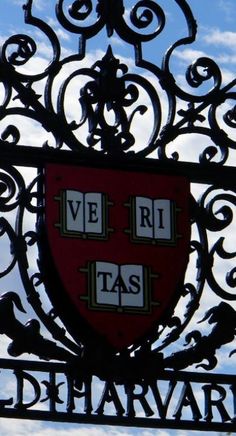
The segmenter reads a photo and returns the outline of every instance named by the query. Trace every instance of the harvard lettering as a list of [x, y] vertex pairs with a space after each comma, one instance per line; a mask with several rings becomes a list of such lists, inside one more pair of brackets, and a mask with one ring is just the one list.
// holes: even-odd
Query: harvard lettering
[[[131, 418], [135, 426], [141, 421], [147, 426], [154, 427], [166, 427], [173, 426], [177, 420], [179, 428], [188, 429], [191, 422], [194, 422], [194, 429], [207, 430], [210, 422], [215, 430], [220, 431], [224, 427], [225, 431], [235, 431], [236, 402], [235, 376], [219, 376], [215, 374], [209, 374], [201, 381], [201, 374], [191, 373], [192, 381], [190, 381], [188, 373], [175, 374], [170, 371], [165, 371], [159, 379], [148, 382], [117, 384], [111, 380], [103, 382], [103, 389], [99, 395], [94, 395], [93, 391], [96, 387], [91, 377], [79, 373], [72, 375], [62, 363], [57, 369], [48, 371], [45, 363], [37, 363], [38, 368], [32, 368], [29, 361], [25, 370], [17, 369], [14, 361], [11, 368], [6, 374], [11, 377], [12, 390], [11, 396], [7, 396], [5, 388], [0, 395], [0, 416], [17, 417], [20, 410], [24, 409], [25, 417], [32, 418], [33, 413], [39, 419], [49, 419], [51, 414], [56, 414], [58, 420], [65, 419], [72, 422], [86, 422], [87, 417], [92, 417], [95, 424], [108, 415], [114, 419], [114, 423], [122, 425], [129, 425]], [[44, 372], [44, 378], [41, 383], [37, 378], [37, 370]], [[6, 378], [5, 369], [1, 367], [1, 386]], [[220, 384], [216, 382], [217, 377], [222, 377]], [[182, 381], [185, 374], [186, 380]]]

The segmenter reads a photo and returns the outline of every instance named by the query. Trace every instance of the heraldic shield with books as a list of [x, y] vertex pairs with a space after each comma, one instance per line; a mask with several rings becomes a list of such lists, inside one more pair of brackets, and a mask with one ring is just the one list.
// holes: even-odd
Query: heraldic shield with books
[[162, 325], [172, 313], [179, 298], [179, 287], [182, 282], [188, 261], [190, 234], [189, 199], [189, 182], [183, 177], [162, 175], [143, 171], [127, 171], [123, 169], [112, 169], [54, 164], [47, 164], [45, 168], [45, 208], [44, 225], [46, 241], [41, 258], [44, 271], [46, 287], [49, 296], [72, 336], [78, 340], [94, 346], [96, 344], [115, 351], [120, 351], [133, 344], [139, 344], [156, 329], [161, 319]]

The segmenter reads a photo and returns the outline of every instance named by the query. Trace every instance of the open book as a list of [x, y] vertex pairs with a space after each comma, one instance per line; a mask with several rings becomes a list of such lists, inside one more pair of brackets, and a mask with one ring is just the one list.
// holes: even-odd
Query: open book
[[137, 196], [131, 198], [131, 225], [132, 239], [136, 241], [145, 241], [165, 243], [174, 243], [176, 238], [175, 231], [175, 205], [173, 201], [166, 199], [153, 199], [141, 196]]
[[136, 309], [134, 310], [144, 312], [150, 310], [150, 300], [151, 296], [150, 283], [150, 272], [149, 268], [141, 265], [131, 264], [119, 265], [114, 263], [97, 261], [89, 264], [89, 284], [91, 300], [90, 303], [90, 308], [115, 308], [115, 310]]
[[107, 203], [105, 194], [96, 192], [91, 192], [83, 193], [77, 190], [64, 190], [61, 194], [61, 231], [64, 236], [85, 237], [105, 238], [107, 231]]

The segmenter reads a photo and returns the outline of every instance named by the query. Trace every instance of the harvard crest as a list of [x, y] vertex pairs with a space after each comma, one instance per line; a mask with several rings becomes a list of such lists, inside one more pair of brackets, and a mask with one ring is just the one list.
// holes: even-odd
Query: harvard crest
[[[92, 331], [94, 336], [100, 338], [118, 351], [146, 337], [172, 311], [179, 297], [179, 289], [187, 265], [190, 235], [189, 202], [189, 184], [185, 178], [159, 175], [152, 173], [85, 167], [69, 167], [62, 165], [48, 164], [45, 169], [45, 221], [47, 238], [50, 255], [57, 272], [60, 285], [60, 294], [52, 297], [49, 285], [47, 292], [70, 330], [74, 333], [81, 322]], [[70, 319], [70, 309], [78, 315]], [[64, 303], [60, 304], [61, 298]]]

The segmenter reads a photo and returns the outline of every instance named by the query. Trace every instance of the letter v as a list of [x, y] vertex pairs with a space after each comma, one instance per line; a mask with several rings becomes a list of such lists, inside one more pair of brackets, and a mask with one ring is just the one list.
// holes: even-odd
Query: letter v
[[81, 202], [82, 201], [76, 201], [77, 206], [76, 207], [75, 209], [74, 206], [74, 200], [67, 200], [67, 202], [68, 202], [72, 217], [73, 217], [74, 221], [76, 220], [78, 213]]
[[151, 389], [156, 403], [159, 414], [162, 419], [166, 418], [167, 413], [171, 398], [174, 390], [177, 383], [176, 381], [170, 381], [168, 391], [165, 399], [163, 403], [162, 400], [157, 383], [157, 381], [155, 385], [153, 382], [150, 386]]

